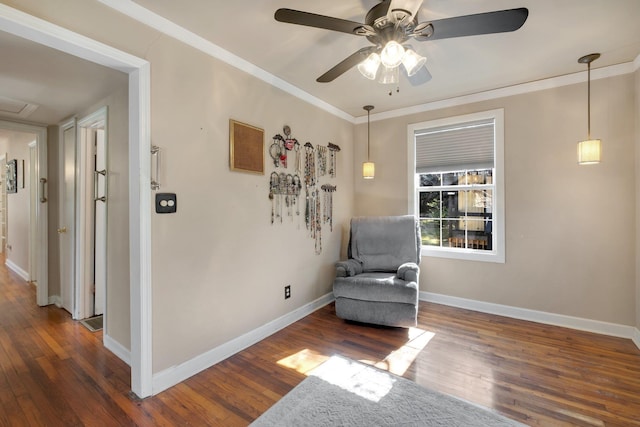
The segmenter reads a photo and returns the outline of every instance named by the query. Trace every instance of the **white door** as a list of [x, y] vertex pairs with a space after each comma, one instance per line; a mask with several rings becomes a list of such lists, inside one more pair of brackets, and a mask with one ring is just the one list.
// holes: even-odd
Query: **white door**
[[62, 307], [74, 315], [74, 288], [75, 259], [74, 246], [75, 202], [75, 191], [76, 169], [75, 159], [76, 145], [76, 131], [75, 120], [63, 128], [61, 146], [61, 167], [63, 178], [60, 188], [61, 196], [59, 223], [58, 229], [60, 246], [59, 256], [60, 260], [60, 278]]
[[94, 173], [95, 185], [95, 190], [94, 199], [95, 207], [94, 211], [95, 215], [94, 262], [94, 315], [104, 314], [106, 290], [106, 228], [107, 186], [106, 163], [106, 150], [105, 129], [96, 129], [95, 134], [95, 169]]

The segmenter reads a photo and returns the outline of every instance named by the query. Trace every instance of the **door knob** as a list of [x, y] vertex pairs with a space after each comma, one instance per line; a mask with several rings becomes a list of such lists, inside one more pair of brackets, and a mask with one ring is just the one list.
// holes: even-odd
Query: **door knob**
[[61, 227], [63, 228], [58, 228], [57, 231], [59, 234], [66, 233], [67, 231], [66, 227]]

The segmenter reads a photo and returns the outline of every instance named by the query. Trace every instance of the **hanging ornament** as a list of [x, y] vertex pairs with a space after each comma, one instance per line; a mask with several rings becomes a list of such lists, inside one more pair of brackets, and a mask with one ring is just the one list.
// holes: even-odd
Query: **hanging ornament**
[[336, 178], [337, 167], [336, 160], [337, 154], [340, 150], [340, 146], [333, 144], [330, 142], [328, 143], [329, 157], [329, 174], [332, 178]]

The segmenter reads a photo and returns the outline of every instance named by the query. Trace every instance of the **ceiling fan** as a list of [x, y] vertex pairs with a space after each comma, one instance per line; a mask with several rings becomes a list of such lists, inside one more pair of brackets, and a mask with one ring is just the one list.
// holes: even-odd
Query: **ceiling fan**
[[404, 65], [403, 70], [413, 85], [422, 84], [432, 78], [425, 66], [426, 58], [419, 55], [406, 43], [410, 40], [422, 41], [514, 31], [520, 28], [528, 18], [528, 9], [524, 8], [509, 9], [422, 22], [418, 21], [418, 12], [424, 0], [383, 0], [369, 10], [365, 17], [364, 24], [348, 20], [285, 8], [278, 9], [275, 13], [275, 19], [280, 22], [289, 23], [325, 29], [366, 37], [373, 45], [360, 49], [340, 62], [316, 79], [322, 83], [330, 82], [357, 65], [360, 72], [366, 77], [374, 80], [378, 74], [380, 83], [397, 83], [400, 63]]

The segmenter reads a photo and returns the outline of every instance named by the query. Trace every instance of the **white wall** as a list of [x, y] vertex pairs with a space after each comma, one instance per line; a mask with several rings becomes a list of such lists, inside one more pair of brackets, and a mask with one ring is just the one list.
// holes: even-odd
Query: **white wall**
[[[7, 193], [7, 244], [6, 259], [8, 263], [25, 273], [29, 272], [29, 212], [30, 207], [29, 159], [29, 144], [37, 139], [35, 134], [20, 132], [9, 132], [6, 162], [17, 159], [17, 193]], [[3, 185], [6, 185], [6, 179], [3, 177]], [[24, 177], [24, 189], [23, 186], [23, 175]]]
[[[576, 142], [586, 137], [586, 83], [567, 86], [398, 118], [371, 122], [371, 155], [376, 164], [376, 179], [368, 182], [361, 179], [356, 181], [356, 210], [359, 215], [407, 213], [407, 124], [433, 119], [499, 108], [505, 108], [506, 264], [501, 264], [422, 257], [420, 290], [446, 295], [626, 325], [635, 325], [635, 237], [634, 106], [633, 74], [592, 81], [592, 135], [603, 140], [603, 161], [600, 165], [578, 166], [576, 162]], [[361, 164], [366, 153], [366, 124], [358, 126], [355, 165]]]

